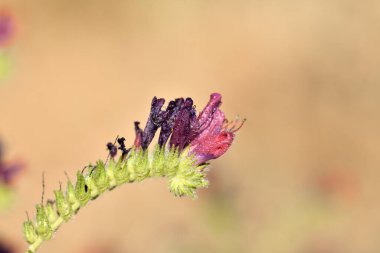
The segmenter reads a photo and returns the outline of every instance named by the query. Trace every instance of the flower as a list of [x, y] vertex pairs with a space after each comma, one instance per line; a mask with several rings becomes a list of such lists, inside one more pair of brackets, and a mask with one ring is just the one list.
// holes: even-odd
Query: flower
[[11, 162], [5, 161], [4, 162], [3, 155], [3, 149], [4, 149], [2, 144], [0, 141], [0, 184], [2, 184], [9, 185], [13, 180], [16, 175], [23, 169], [24, 165], [22, 162], [16, 160]]
[[178, 149], [180, 152], [186, 149], [189, 149], [189, 155], [194, 155], [197, 164], [205, 163], [212, 159], [218, 158], [228, 150], [234, 140], [235, 134], [242, 126], [246, 120], [236, 120], [230, 123], [225, 118], [224, 114], [219, 108], [222, 102], [221, 101], [222, 96], [218, 93], [212, 93], [208, 103], [197, 117], [195, 107], [191, 98], [178, 98], [169, 102], [168, 106], [165, 110], [161, 110], [165, 102], [162, 98], [158, 99], [154, 97], [151, 104], [151, 111], [143, 132], [140, 128], [139, 122], [135, 122], [135, 128], [136, 136], [134, 146], [141, 149], [146, 150], [150, 144], [159, 128], [161, 128], [158, 143], [161, 148], [165, 148], [167, 144], [169, 149]]
[[0, 10], [0, 46], [6, 46], [10, 43], [14, 36], [15, 31], [15, 27], [14, 18], [12, 14], [8, 9], [3, 8], [1, 9]]
[[197, 121], [197, 129], [196, 134], [194, 134], [190, 144], [190, 153], [195, 155], [199, 163], [203, 163], [209, 160], [218, 158], [228, 150], [234, 140], [235, 134], [243, 125], [246, 119], [241, 120], [238, 118], [234, 121], [230, 123], [225, 119], [225, 115], [219, 108], [221, 104], [221, 95], [217, 93], [212, 93], [210, 99], [207, 105], [199, 115]]
[[[106, 160], [98, 160], [94, 166], [90, 164], [77, 172], [75, 185], [68, 178], [66, 191], [61, 188], [54, 191], [55, 197], [55, 202], [40, 203], [36, 205], [36, 222], [34, 223], [28, 219], [23, 224], [25, 238], [29, 245], [28, 252], [33, 253], [40, 247], [41, 243], [51, 238], [63, 222], [68, 221], [82, 208], [86, 206], [89, 201], [97, 199], [104, 192], [126, 183], [139, 182], [149, 178], [164, 177], [168, 179], [169, 190], [177, 197], [187, 196], [195, 198], [197, 189], [208, 187], [209, 183], [206, 177], [208, 161], [219, 157], [227, 151], [233, 142], [236, 131], [240, 129], [244, 121], [236, 120], [230, 123], [225, 118], [224, 114], [219, 108], [221, 104], [221, 95], [213, 92], [208, 103], [198, 116], [191, 98], [180, 98], [170, 101], [164, 110], [165, 99], [154, 97], [151, 104], [151, 110], [143, 131], [140, 127], [139, 121], [134, 123], [136, 135], [133, 146], [127, 149], [125, 145], [125, 138], [117, 137], [114, 143], [107, 143], [107, 149], [109, 154]], [[152, 153], [147, 151], [158, 130], [160, 130], [156, 147]], [[123, 153], [116, 157], [119, 149]], [[89, 167], [92, 170], [84, 170]]]

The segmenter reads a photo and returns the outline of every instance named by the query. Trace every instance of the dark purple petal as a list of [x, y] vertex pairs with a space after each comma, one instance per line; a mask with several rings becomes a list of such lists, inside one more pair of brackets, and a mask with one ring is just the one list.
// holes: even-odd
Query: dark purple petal
[[163, 116], [164, 116], [162, 111], [161, 110], [161, 109], [165, 102], [165, 99], [157, 99], [155, 96], [152, 101], [151, 107], [151, 111], [146, 124], [143, 135], [142, 146], [143, 149], [147, 149], [149, 145], [154, 137], [156, 132], [160, 126], [161, 126], [164, 119]]
[[107, 148], [109, 152], [110, 157], [114, 158], [117, 154], [117, 148], [113, 143], [109, 142], [108, 144], [107, 142]]
[[164, 117], [165, 119], [162, 124], [158, 143], [159, 143], [160, 147], [162, 147], [165, 145], [171, 134], [174, 126], [175, 120], [184, 103], [184, 99], [183, 98], [179, 98], [172, 101], [170, 101], [168, 106], [165, 112], [164, 113]]
[[136, 137], [135, 138], [134, 145], [136, 148], [140, 148], [142, 143], [143, 133], [140, 127], [139, 126], [140, 122], [136, 121], [134, 123], [135, 129], [135, 133]]
[[122, 151], [122, 158], [123, 158], [129, 153], [130, 149], [127, 149], [125, 145], [125, 138], [123, 137], [119, 138], [118, 137], [117, 141], [119, 145], [118, 149]]
[[195, 110], [193, 107], [193, 102], [191, 98], [187, 98], [184, 103], [183, 106], [177, 116], [174, 124], [172, 136], [170, 142], [170, 146], [174, 146], [175, 148], [179, 148], [179, 150], [181, 150], [187, 146], [190, 142], [190, 138], [192, 133], [191, 128], [195, 123], [194, 122], [196, 119], [196, 115]]

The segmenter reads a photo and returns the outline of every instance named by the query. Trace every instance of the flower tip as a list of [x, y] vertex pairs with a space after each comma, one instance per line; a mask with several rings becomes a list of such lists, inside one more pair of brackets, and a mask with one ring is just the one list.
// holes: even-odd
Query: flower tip
[[184, 106], [187, 107], [192, 107], [193, 105], [193, 100], [189, 97], [187, 98], [186, 99], [184, 103]]
[[143, 133], [140, 127], [139, 128], [140, 123], [139, 121], [135, 121], [134, 123], [136, 138], [135, 136], [134, 146], [137, 148], [141, 147], [142, 143]]
[[165, 99], [163, 98], [157, 98], [155, 95], [152, 100], [152, 104], [151, 102], [152, 107], [159, 107], [157, 106], [162, 107], [164, 105], [165, 101]]
[[210, 97], [210, 103], [214, 104], [218, 104], [218, 106], [221, 102], [222, 96], [220, 93], [217, 93], [215, 92], [211, 94]]

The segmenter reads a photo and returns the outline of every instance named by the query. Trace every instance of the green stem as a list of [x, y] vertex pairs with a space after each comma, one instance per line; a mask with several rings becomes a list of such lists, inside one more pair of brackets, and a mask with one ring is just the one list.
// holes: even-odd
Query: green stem
[[[94, 200], [107, 190], [111, 190], [120, 185], [127, 183], [138, 182], [148, 178], [165, 177], [169, 178], [169, 189], [177, 196], [188, 196], [195, 197], [195, 189], [202, 187], [206, 187], [208, 183], [203, 172], [204, 165], [200, 166], [194, 163], [193, 158], [184, 152], [180, 155], [174, 151], [156, 150], [153, 157], [149, 157], [147, 153], [141, 153], [133, 150], [127, 160], [120, 160], [116, 163], [112, 160], [106, 165], [101, 161], [98, 162], [95, 170], [85, 176], [80, 172], [77, 173], [77, 181], [74, 188], [70, 181], [65, 195], [61, 190], [55, 191], [56, 197], [56, 210], [46, 208], [38, 204], [39, 215], [37, 217], [36, 227], [34, 227], [30, 221], [26, 222], [28, 226], [24, 226], [24, 235], [30, 244], [27, 253], [35, 253], [41, 245], [43, 241], [48, 240], [58, 229], [62, 223], [68, 221], [82, 208], [87, 205], [88, 201]], [[58, 214], [57, 220], [51, 220], [51, 217]]]

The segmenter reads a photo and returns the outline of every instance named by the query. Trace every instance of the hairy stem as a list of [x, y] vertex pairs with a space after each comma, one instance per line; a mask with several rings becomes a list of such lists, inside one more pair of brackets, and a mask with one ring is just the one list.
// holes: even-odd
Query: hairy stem
[[167, 150], [156, 148], [150, 156], [147, 151], [137, 150], [132, 150], [128, 156], [119, 158], [118, 161], [111, 159], [107, 165], [102, 161], [98, 161], [95, 166], [89, 165], [86, 174], [78, 171], [75, 186], [68, 180], [65, 194], [61, 189], [54, 191], [56, 197], [55, 202], [55, 207], [49, 202], [45, 205], [37, 204], [36, 223], [29, 221], [24, 222], [24, 236], [29, 244], [28, 253], [32, 253], [36, 252], [43, 242], [50, 239], [53, 235], [63, 223], [69, 221], [80, 209], [87, 205], [89, 201], [94, 200], [103, 193], [125, 183], [131, 183], [149, 178], [160, 177], [167, 177], [169, 180], [169, 189], [176, 196], [185, 196], [196, 197], [196, 189], [207, 186], [208, 182], [205, 178], [205, 165], [198, 166], [191, 155], [190, 157], [186, 149], [179, 154], [177, 150]]

